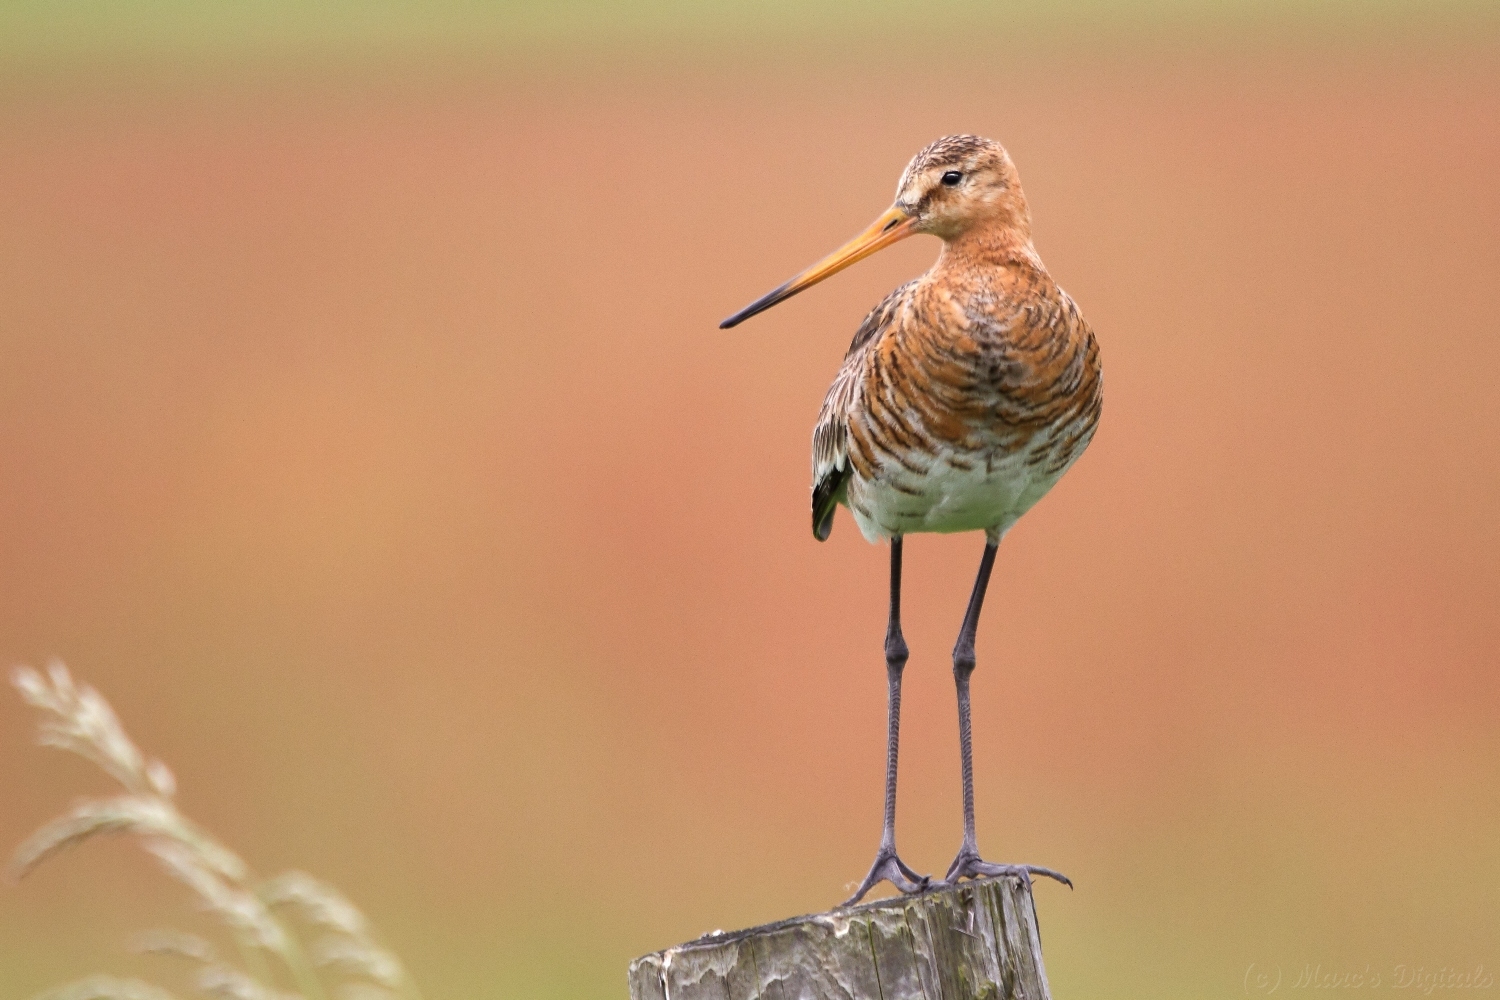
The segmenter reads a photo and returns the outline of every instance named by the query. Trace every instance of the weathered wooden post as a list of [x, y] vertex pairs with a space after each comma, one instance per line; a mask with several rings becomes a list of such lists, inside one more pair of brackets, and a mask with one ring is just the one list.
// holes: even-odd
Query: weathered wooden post
[[1050, 1000], [1031, 888], [1016, 877], [1002, 876], [874, 902], [849, 909], [795, 918], [747, 930], [714, 934], [636, 959], [629, 968], [631, 1000], [922, 1000]]

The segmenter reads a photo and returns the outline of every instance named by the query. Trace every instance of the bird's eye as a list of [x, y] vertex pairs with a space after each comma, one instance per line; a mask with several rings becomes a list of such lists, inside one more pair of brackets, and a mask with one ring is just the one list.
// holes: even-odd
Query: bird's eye
[[946, 186], [953, 187], [957, 186], [963, 179], [963, 174], [958, 171], [948, 171], [943, 174], [940, 181]]

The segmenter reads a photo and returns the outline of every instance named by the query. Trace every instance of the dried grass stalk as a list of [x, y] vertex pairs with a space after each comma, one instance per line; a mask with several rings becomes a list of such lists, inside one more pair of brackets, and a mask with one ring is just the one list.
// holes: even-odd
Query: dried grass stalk
[[314, 944], [311, 954], [314, 964], [320, 968], [334, 968], [350, 975], [361, 976], [392, 989], [398, 989], [404, 977], [404, 970], [394, 956], [385, 950], [374, 946], [366, 940], [336, 934], [323, 937]]
[[185, 819], [169, 800], [153, 795], [126, 795], [110, 798], [83, 801], [68, 813], [46, 824], [19, 846], [12, 859], [11, 872], [14, 879], [22, 878], [47, 857], [97, 835], [127, 833], [149, 839], [177, 843], [194, 855], [200, 865], [226, 878], [238, 880], [248, 873], [243, 861]]
[[26, 701], [43, 712], [39, 736], [40, 744], [71, 751], [93, 761], [132, 793], [157, 795], [170, 799], [175, 793], [175, 781], [170, 770], [161, 761], [147, 760], [128, 737], [108, 703], [91, 686], [75, 684], [63, 663], [55, 661], [49, 665], [46, 678], [30, 667], [20, 666], [13, 670], [13, 683]]
[[296, 907], [304, 919], [316, 926], [358, 938], [366, 937], [368, 925], [362, 913], [341, 894], [330, 886], [305, 873], [298, 871], [288, 871], [266, 881], [259, 891], [260, 898], [268, 906], [274, 907], [287, 905]]
[[238, 969], [222, 964], [211, 964], [201, 969], [195, 980], [196, 989], [208, 996], [226, 1000], [296, 1000], [297, 995], [280, 993]]
[[[176, 782], [166, 765], [143, 754], [130, 739], [109, 704], [91, 687], [76, 683], [62, 664], [52, 663], [45, 675], [26, 666], [14, 669], [11, 680], [25, 701], [40, 712], [39, 742], [91, 759], [122, 786], [126, 794], [84, 801], [35, 832], [16, 850], [9, 869], [19, 879], [62, 850], [106, 833], [134, 836], [168, 873], [192, 890], [202, 907], [233, 933], [248, 971], [225, 962], [205, 938], [161, 930], [136, 939], [136, 951], [187, 958], [199, 965], [191, 986], [197, 993], [226, 1000], [328, 1000], [329, 990], [318, 970], [335, 986], [340, 1000], [389, 1000], [397, 992], [412, 1000], [421, 997], [396, 956], [379, 944], [367, 919], [340, 892], [302, 872], [291, 872], [258, 883], [242, 859], [181, 814], [174, 803]], [[37, 1000], [176, 1000], [171, 993], [144, 982], [99, 975], [75, 981], [41, 996]], [[305, 924], [325, 932], [308, 962], [291, 924], [274, 914], [273, 909], [287, 906]], [[274, 955], [300, 992], [282, 993], [264, 953]]]
[[194, 891], [198, 896], [202, 906], [240, 934], [250, 943], [284, 957], [289, 954], [290, 946], [287, 931], [270, 913], [254, 894], [219, 877], [217, 873], [202, 864], [198, 853], [177, 840], [164, 838], [150, 838], [143, 844], [162, 864], [167, 871]]
[[206, 964], [217, 961], [217, 951], [211, 943], [200, 936], [170, 929], [158, 929], [140, 933], [130, 940], [129, 950], [137, 954], [171, 956]]
[[396, 994], [386, 988], [368, 983], [353, 982], [342, 984], [337, 990], [336, 995], [339, 1000], [395, 1000]]
[[152, 984], [133, 979], [119, 978], [100, 974], [96, 974], [64, 985], [38, 995], [34, 1000], [177, 1000], [174, 994]]

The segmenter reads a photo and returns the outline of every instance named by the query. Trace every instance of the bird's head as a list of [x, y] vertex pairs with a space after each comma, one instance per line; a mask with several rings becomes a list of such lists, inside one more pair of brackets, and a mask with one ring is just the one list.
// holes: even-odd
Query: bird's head
[[1029, 213], [1014, 165], [1003, 147], [995, 141], [971, 135], [955, 135], [941, 138], [917, 153], [901, 176], [894, 204], [865, 231], [832, 254], [722, 322], [720, 328], [729, 328], [884, 248], [918, 232], [935, 235], [950, 243], [974, 232], [1001, 232], [1026, 243], [1029, 239]]
[[1029, 236], [1029, 214], [1014, 164], [1003, 147], [993, 140], [970, 135], [953, 135], [935, 141], [916, 155], [901, 176], [893, 209], [911, 216], [911, 230], [953, 240], [979, 226], [1014, 228]]

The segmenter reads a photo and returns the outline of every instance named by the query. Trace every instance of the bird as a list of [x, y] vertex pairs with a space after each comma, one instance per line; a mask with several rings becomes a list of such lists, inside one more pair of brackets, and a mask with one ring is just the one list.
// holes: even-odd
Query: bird
[[[1073, 885], [1062, 873], [1036, 865], [995, 864], [980, 858], [975, 831], [970, 696], [977, 626], [999, 544], [1016, 522], [1054, 486], [1090, 445], [1102, 409], [1102, 365], [1096, 337], [1073, 300], [1051, 277], [1033, 244], [1030, 212], [1014, 162], [1000, 142], [966, 133], [939, 138], [918, 152], [901, 174], [892, 206], [848, 243], [720, 323], [726, 330], [885, 248], [918, 233], [939, 237], [942, 247], [932, 268], [888, 294], [861, 322], [819, 412], [812, 437], [812, 530], [819, 542], [828, 539], [838, 507], [846, 507], [867, 541], [890, 543], [890, 581], [885, 653], [888, 702], [883, 826], [875, 861], [845, 906], [853, 906], [882, 881], [910, 894], [969, 878], [1042, 875]], [[896, 851], [895, 820], [902, 675], [909, 656], [900, 621], [902, 541], [909, 534], [984, 531], [985, 547], [952, 655], [958, 710], [963, 820], [962, 845], [943, 879], [936, 881], [909, 868]]]

